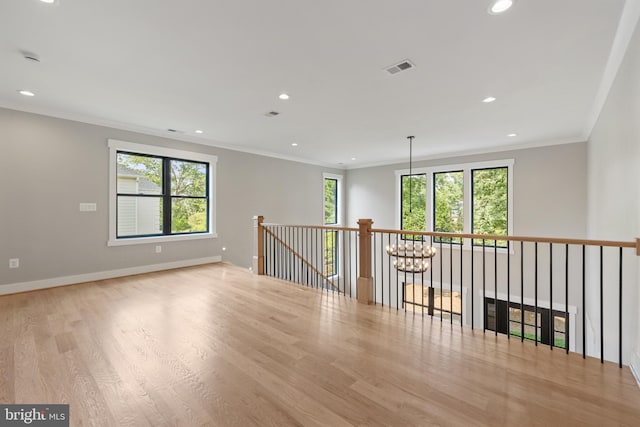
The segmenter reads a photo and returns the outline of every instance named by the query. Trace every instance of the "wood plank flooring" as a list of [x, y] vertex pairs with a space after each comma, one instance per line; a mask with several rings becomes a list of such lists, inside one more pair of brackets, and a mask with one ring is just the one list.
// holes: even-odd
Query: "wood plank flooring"
[[317, 426], [439, 426], [640, 426], [640, 390], [628, 369], [571, 354], [472, 330], [384, 307], [358, 305], [354, 300], [263, 277], [258, 277], [229, 264], [214, 264], [0, 297], [0, 403], [70, 403], [71, 425], [122, 426], [283, 426], [294, 425]]

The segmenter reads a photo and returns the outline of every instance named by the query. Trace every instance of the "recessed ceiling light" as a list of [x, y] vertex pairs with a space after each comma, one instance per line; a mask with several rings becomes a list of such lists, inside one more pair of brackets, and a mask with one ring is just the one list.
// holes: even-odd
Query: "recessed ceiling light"
[[279, 98], [282, 100], [288, 100], [290, 98], [288, 94], [284, 93], [283, 93], [279, 95]]
[[55, 3], [56, 0], [40, 0], [41, 2], [49, 4]]
[[351, 160], [354, 161], [356, 160], [356, 157], [352, 157]]
[[18, 90], [18, 92], [22, 95], [30, 97], [32, 97], [36, 95], [32, 92], [27, 90]]
[[514, 4], [514, 0], [494, 0], [489, 9], [489, 13], [495, 15], [503, 13], [510, 9], [513, 5]]
[[296, 147], [298, 146], [298, 143], [294, 143], [296, 142], [292, 143], [291, 142], [291, 146]]
[[511, 133], [506, 136], [510, 137], [515, 137], [518, 135], [515, 133]]
[[489, 96], [482, 100], [483, 103], [490, 103], [495, 101], [496, 99], [495, 97]]
[[196, 132], [194, 133], [199, 134], [203, 134], [204, 132], [202, 130], [198, 129], [194, 131]]

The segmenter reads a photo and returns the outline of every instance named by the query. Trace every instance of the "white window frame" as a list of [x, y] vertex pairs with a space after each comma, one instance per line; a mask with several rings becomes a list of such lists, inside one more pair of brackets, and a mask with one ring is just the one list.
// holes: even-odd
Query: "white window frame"
[[[471, 235], [472, 221], [472, 210], [471, 171], [475, 169], [507, 168], [507, 207], [508, 235], [513, 235], [513, 202], [514, 186], [513, 173], [514, 159], [504, 159], [502, 160], [442, 165], [428, 167], [414, 168], [410, 172], [414, 175], [425, 174], [426, 178], [426, 230], [433, 233], [433, 215], [434, 209], [433, 184], [433, 174], [438, 173], [456, 171], [463, 171], [463, 233]], [[395, 212], [396, 228], [401, 229], [401, 199], [402, 195], [401, 184], [401, 177], [410, 173], [409, 169], [395, 170], [395, 185], [396, 191]], [[482, 250], [482, 246], [472, 246], [470, 239], [463, 239], [463, 245], [453, 245], [453, 249], [461, 247], [468, 250], [472, 248], [476, 250]], [[498, 251], [506, 252], [506, 248], [498, 248]], [[513, 244], [510, 251], [513, 252]]]
[[[193, 240], [217, 238], [215, 209], [216, 205], [215, 199], [216, 193], [215, 189], [217, 156], [208, 155], [194, 152], [123, 141], [108, 138], [109, 158], [109, 238], [106, 246], [119, 246]], [[137, 237], [117, 238], [117, 151], [125, 151], [155, 156], [168, 157], [209, 164], [209, 231], [205, 233]]]

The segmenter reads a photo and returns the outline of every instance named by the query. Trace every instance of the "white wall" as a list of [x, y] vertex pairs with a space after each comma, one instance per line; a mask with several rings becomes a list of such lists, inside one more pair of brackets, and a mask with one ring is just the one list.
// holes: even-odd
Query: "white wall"
[[[336, 170], [190, 143], [0, 108], [0, 128], [2, 132], [0, 153], [0, 294], [3, 286], [108, 271], [129, 269], [148, 265], [177, 263], [219, 256], [244, 268], [252, 265], [252, 215], [263, 214], [267, 222], [319, 224], [322, 219], [322, 172], [340, 173]], [[216, 189], [218, 239], [162, 243], [162, 253], [155, 254], [155, 244], [108, 247], [108, 153], [107, 142], [108, 138], [194, 151], [218, 156]], [[79, 202], [97, 202], [97, 212], [78, 212]], [[8, 269], [8, 258], [20, 258], [20, 269]]]
[[[588, 142], [588, 230], [590, 238], [625, 239], [640, 235], [640, 39], [640, 29], [636, 27], [620, 69], [595, 127]], [[640, 292], [638, 292], [638, 279], [640, 275], [638, 258], [634, 257], [628, 261], [635, 264], [634, 274], [628, 278], [633, 284], [625, 289], [624, 302], [624, 311], [628, 314], [624, 320], [624, 326], [635, 351], [631, 357], [636, 373], [640, 373], [640, 312]]]

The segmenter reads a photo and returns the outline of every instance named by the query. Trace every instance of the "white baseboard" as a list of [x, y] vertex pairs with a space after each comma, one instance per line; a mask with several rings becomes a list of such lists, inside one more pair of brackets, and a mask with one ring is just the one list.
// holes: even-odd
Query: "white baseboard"
[[115, 270], [104, 271], [84, 274], [46, 279], [27, 282], [23, 282], [5, 285], [0, 285], [0, 295], [5, 295], [68, 285], [132, 275], [172, 269], [212, 263], [221, 262], [221, 256], [210, 257], [171, 262], [167, 263], [146, 265]]
[[635, 378], [639, 388], [640, 388], [640, 349], [632, 354], [631, 361], [629, 365], [632, 373]]

